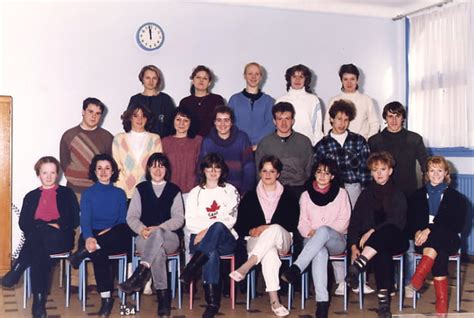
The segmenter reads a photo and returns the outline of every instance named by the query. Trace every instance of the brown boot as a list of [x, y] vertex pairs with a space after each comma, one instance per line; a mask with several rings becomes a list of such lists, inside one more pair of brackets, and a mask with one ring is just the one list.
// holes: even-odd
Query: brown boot
[[438, 314], [443, 314], [448, 312], [448, 281], [446, 277], [445, 279], [439, 280], [434, 279], [434, 283], [436, 298], [436, 303], [435, 307], [437, 315]]
[[434, 259], [424, 254], [416, 269], [411, 281], [411, 288], [418, 291], [422, 288], [426, 277], [431, 270], [432, 267], [434, 263]]

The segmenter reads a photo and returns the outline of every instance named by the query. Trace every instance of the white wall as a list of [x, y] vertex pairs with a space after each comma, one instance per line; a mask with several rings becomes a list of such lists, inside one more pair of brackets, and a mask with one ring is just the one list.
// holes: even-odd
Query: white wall
[[[242, 69], [248, 61], [257, 61], [263, 65], [269, 74], [263, 90], [277, 98], [285, 93], [284, 72], [289, 66], [300, 63], [308, 65], [317, 75], [315, 90], [325, 104], [331, 96], [339, 93], [340, 84], [337, 73], [340, 64], [353, 62], [363, 70], [362, 90], [374, 98], [380, 107], [395, 99], [404, 102], [404, 34], [403, 23], [384, 19], [221, 5], [216, 4], [166, 3], [92, 3], [83, 4], [49, 3], [24, 4], [6, 3], [0, 12], [0, 94], [14, 96], [13, 150], [13, 202], [19, 209], [25, 193], [38, 185], [33, 170], [33, 163], [41, 156], [48, 154], [58, 156], [60, 137], [65, 130], [79, 123], [83, 98], [90, 96], [98, 97], [110, 108], [103, 126], [114, 134], [121, 131], [120, 115], [126, 106], [130, 96], [142, 90], [136, 74], [143, 65], [155, 64], [163, 71], [165, 82], [165, 89], [177, 102], [188, 94], [190, 73], [197, 64], [209, 65], [218, 77], [213, 90], [226, 98], [243, 88]], [[142, 23], [152, 21], [161, 25], [165, 33], [165, 43], [159, 51], [150, 53], [140, 50], [135, 42], [135, 32]]]

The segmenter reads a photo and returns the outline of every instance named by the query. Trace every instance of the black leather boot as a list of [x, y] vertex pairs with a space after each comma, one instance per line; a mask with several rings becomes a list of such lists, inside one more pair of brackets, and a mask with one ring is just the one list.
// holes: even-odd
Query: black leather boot
[[68, 259], [71, 265], [74, 269], [78, 269], [82, 261], [89, 256], [89, 253], [85, 247], [84, 248], [77, 251], [69, 256]]
[[101, 298], [101, 306], [99, 310], [98, 315], [102, 317], [106, 317], [110, 316], [113, 306], [115, 300], [111, 297], [107, 298]]
[[214, 317], [218, 312], [220, 307], [221, 295], [221, 289], [220, 284], [203, 284], [207, 306], [204, 313], [203, 312], [202, 318], [214, 318]]
[[315, 315], [316, 318], [328, 318], [328, 316], [329, 302], [325, 301], [327, 302], [317, 302], [317, 305]]
[[190, 261], [185, 267], [180, 277], [180, 281], [187, 285], [192, 281], [193, 281], [199, 270], [208, 260], [208, 256], [198, 251], [194, 253]]
[[20, 260], [18, 259], [16, 260], [15, 260], [10, 271], [5, 274], [2, 279], [2, 286], [6, 288], [11, 288], [18, 283], [23, 273], [26, 269], [29, 266]]
[[377, 296], [379, 304], [377, 312], [378, 316], [378, 318], [392, 318], [392, 314], [390, 310], [390, 306], [391, 298], [390, 294], [388, 290], [384, 289], [385, 290], [380, 290], [377, 292]]
[[281, 275], [281, 279], [288, 283], [293, 283], [297, 281], [301, 276], [301, 272], [300, 268], [296, 265], [292, 265]]
[[158, 305], [157, 313], [159, 317], [163, 317], [171, 316], [171, 297], [169, 289], [164, 289], [162, 290], [156, 290]]
[[128, 293], [132, 293], [138, 291], [140, 291], [145, 285], [150, 278], [151, 276], [151, 271], [149, 268], [142, 264], [140, 264], [136, 269], [130, 278], [129, 278], [124, 282], [118, 285], [123, 292]]
[[47, 318], [47, 315], [45, 306], [47, 297], [47, 293], [35, 293], [33, 295], [32, 314], [33, 318]]

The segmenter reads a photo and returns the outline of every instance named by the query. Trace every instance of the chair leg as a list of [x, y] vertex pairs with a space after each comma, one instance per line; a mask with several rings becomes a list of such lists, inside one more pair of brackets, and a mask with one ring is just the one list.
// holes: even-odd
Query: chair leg
[[180, 274], [181, 276], [180, 267], [180, 256], [178, 256], [177, 261], [177, 279], [178, 297], [178, 308], [181, 309], [182, 307], [182, 296], [181, 285], [181, 281], [179, 280]]
[[[230, 293], [232, 309], [235, 309], [235, 282], [231, 277], [230, 282]], [[231, 260], [230, 258], [231, 266], [230, 272], [236, 271], [235, 270], [235, 256], [232, 256]]]
[[66, 306], [68, 309], [70, 302], [70, 289], [71, 271], [71, 265], [70, 263], [66, 258], [65, 262], [66, 278]]
[[404, 256], [402, 255], [399, 260], [399, 281], [398, 285], [399, 291], [399, 311], [401, 312], [403, 308], [404, 290], [403, 281], [404, 283]]
[[250, 271], [247, 275], [246, 280], [247, 287], [246, 300], [246, 310], [248, 311], [250, 308], [250, 288], [251, 282], [250, 284], [251, 278], [251, 273]]
[[[344, 312], [347, 312], [348, 310], [348, 294], [347, 285], [345, 281], [344, 282], [344, 305], [343, 303], [344, 308]], [[344, 266], [344, 277], [347, 276], [347, 257], [344, 257], [344, 262], [343, 260]]]
[[460, 301], [461, 283], [461, 278], [460, 280], [461, 274], [461, 265], [460, 263], [461, 259], [460, 254], [457, 258], [456, 263], [456, 311], [459, 312], [460, 310]]

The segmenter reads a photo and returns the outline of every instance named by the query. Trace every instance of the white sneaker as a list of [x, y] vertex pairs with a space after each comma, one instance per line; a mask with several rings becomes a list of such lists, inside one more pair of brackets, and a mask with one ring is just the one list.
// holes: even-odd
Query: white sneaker
[[152, 279], [150, 278], [145, 285], [143, 292], [144, 295], [152, 295], [153, 293], [153, 291], [151, 287], [152, 283]]
[[339, 283], [338, 286], [335, 291], [335, 295], [339, 296], [343, 296], [344, 294], [344, 283]]
[[[363, 288], [364, 292], [364, 294], [371, 294], [375, 292], [376, 291], [369, 286], [370, 285], [365, 284]], [[359, 288], [353, 288], [352, 290], [353, 292], [358, 294], [359, 292]]]
[[408, 298], [413, 298], [414, 290], [408, 286], [406, 286], [404, 287], [405, 297]]

